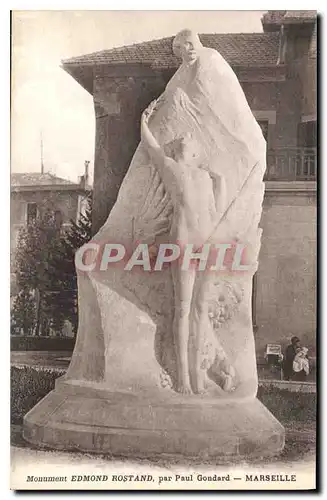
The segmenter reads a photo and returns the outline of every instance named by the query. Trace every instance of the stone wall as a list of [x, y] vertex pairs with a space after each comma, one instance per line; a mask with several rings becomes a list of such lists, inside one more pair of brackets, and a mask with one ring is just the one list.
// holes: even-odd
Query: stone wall
[[257, 274], [256, 297], [256, 322], [258, 329], [255, 336], [257, 350], [261, 355], [267, 343], [274, 342], [286, 345], [292, 335], [297, 335], [310, 349], [310, 356], [315, 355], [316, 332], [316, 219], [317, 212], [315, 192], [270, 192], [267, 188], [265, 197], [261, 225], [263, 229], [263, 235], [259, 261], [259, 269]]
[[169, 77], [163, 74], [149, 71], [145, 72], [142, 68], [135, 68], [134, 72], [130, 69], [128, 74], [114, 75], [107, 74], [96, 76], [94, 90], [94, 101], [96, 120], [96, 138], [94, 172], [93, 231], [96, 232], [102, 226], [115, 202], [118, 194], [119, 189], [140, 139], [140, 121], [141, 113], [152, 100], [160, 95], [164, 89]]

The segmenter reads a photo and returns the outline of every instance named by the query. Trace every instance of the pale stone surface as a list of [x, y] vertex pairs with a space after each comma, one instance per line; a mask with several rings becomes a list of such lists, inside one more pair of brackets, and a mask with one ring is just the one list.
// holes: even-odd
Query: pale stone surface
[[[208, 333], [203, 342], [203, 350], [209, 351], [214, 360], [217, 338], [236, 372], [237, 383], [234, 398], [256, 394], [257, 380], [250, 308], [252, 275], [256, 268], [258, 247], [260, 238], [258, 230], [263, 192], [262, 179], [265, 167], [265, 142], [233, 71], [217, 52], [200, 46], [197, 50], [198, 57], [193, 65], [183, 63], [168, 85], [164, 95], [160, 98], [149, 124], [159, 143], [165, 145], [191, 130], [193, 143], [201, 147], [201, 161], [207, 165], [202, 174], [208, 178], [210, 173], [223, 177], [226, 188], [222, 213], [227, 210], [224, 220], [209, 232], [207, 240], [214, 243], [230, 241], [236, 238], [253, 247], [252, 272], [242, 276], [237, 273], [227, 273], [208, 277], [198, 274], [194, 289], [209, 281], [208, 290], [200, 304], [211, 303], [210, 315], [217, 319], [221, 305], [220, 297], [226, 304], [228, 321], [214, 322], [208, 328]], [[150, 374], [160, 380], [162, 370], [176, 390], [178, 365], [173, 332], [173, 310], [179, 308], [170, 269], [152, 273], [135, 270], [128, 272], [117, 266], [105, 273], [93, 272], [79, 278], [81, 320], [75, 352], [67, 377], [73, 379], [83, 377], [89, 380], [105, 378], [110, 386], [113, 382], [111, 367], [119, 346], [133, 343], [131, 332], [137, 330], [137, 319], [132, 303], [149, 315], [154, 324], [156, 357], [159, 364]], [[131, 249], [135, 240], [151, 242], [159, 229], [172, 222], [170, 217], [172, 200], [165, 195], [165, 188], [158, 173], [150, 161], [145, 146], [141, 143], [135, 154], [130, 168], [121, 187], [117, 201], [106, 223], [93, 240], [99, 242], [118, 242]], [[129, 300], [120, 321], [118, 304], [121, 296]], [[204, 191], [204, 199], [210, 195], [204, 177], [197, 190]], [[214, 185], [211, 195], [220, 201], [220, 192], [214, 193]], [[196, 200], [193, 204], [193, 212], [199, 211]], [[137, 358], [144, 368], [144, 356]], [[193, 240], [184, 235], [183, 242]], [[127, 350], [123, 347], [123, 358]], [[89, 334], [90, 327], [95, 333]], [[132, 372], [138, 371], [134, 366]]]
[[[262, 180], [265, 168], [265, 142], [233, 71], [216, 51], [202, 47], [196, 36], [186, 33], [175, 39], [175, 49], [181, 53], [184, 61], [146, 121], [155, 139], [186, 176], [166, 182], [159, 165], [152, 157], [144, 142], [140, 144], [121, 187], [117, 201], [105, 224], [92, 241], [100, 243], [121, 243], [131, 252], [136, 240], [152, 243], [179, 241], [197, 244], [239, 241], [247, 245], [247, 261], [252, 268], [246, 273], [234, 272], [206, 273], [186, 271], [186, 275], [169, 267], [159, 272], [142, 271], [138, 268], [127, 272], [121, 263], [110, 267], [107, 272], [95, 271], [79, 274], [79, 329], [73, 358], [67, 373], [49, 396], [26, 416], [24, 435], [29, 441], [57, 447], [75, 446], [85, 450], [97, 451], [94, 442], [98, 434], [103, 451], [143, 454], [159, 453], [166, 445], [168, 428], [161, 426], [168, 416], [176, 434], [170, 441], [168, 453], [223, 454], [270, 453], [279, 451], [283, 445], [283, 428], [256, 399], [257, 377], [251, 314], [252, 276], [256, 269], [261, 233], [259, 225], [264, 187]], [[185, 137], [191, 131], [192, 135], [185, 146], [187, 152], [193, 144], [198, 164], [192, 167], [195, 177], [188, 177], [189, 157], [175, 154], [180, 137]], [[193, 191], [189, 205], [182, 199], [183, 210], [174, 194], [176, 185], [186, 195]], [[119, 446], [111, 436], [120, 414], [123, 429]], [[106, 423], [106, 431], [99, 432], [100, 423]], [[131, 431], [134, 422], [141, 422], [141, 426]], [[152, 404], [160, 409], [148, 412]], [[202, 221], [197, 229], [195, 216]], [[141, 400], [147, 401], [145, 414]], [[83, 424], [95, 427], [87, 431]], [[243, 440], [251, 444], [243, 449]], [[191, 428], [184, 429], [188, 420]]]
[[178, 395], [174, 398], [160, 400], [154, 396], [151, 400], [115, 392], [109, 394], [105, 388], [88, 387], [86, 383], [73, 385], [61, 383], [59, 388], [46, 396], [44, 400], [30, 412], [24, 426], [24, 439], [40, 446], [48, 446], [58, 449], [88, 451], [133, 457], [151, 457], [168, 455], [202, 458], [216, 457], [239, 458], [267, 456], [274, 455], [283, 449], [284, 443], [283, 428], [257, 399], [240, 403], [230, 402], [223, 403], [215, 398], [206, 398], [199, 401], [199, 397]]

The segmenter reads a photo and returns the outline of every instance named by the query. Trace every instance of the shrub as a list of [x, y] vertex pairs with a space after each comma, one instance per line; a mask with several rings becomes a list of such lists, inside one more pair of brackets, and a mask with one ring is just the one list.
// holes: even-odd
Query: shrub
[[39, 371], [29, 367], [19, 368], [15, 367], [11, 367], [11, 424], [18, 424], [22, 423], [24, 415], [31, 409], [54, 388], [56, 378], [64, 374], [64, 372], [53, 371], [49, 370], [41, 370]]
[[272, 386], [267, 387], [259, 386], [257, 397], [279, 421], [284, 422], [293, 421], [307, 423], [316, 421], [316, 394], [312, 393], [294, 392]]
[[[39, 370], [29, 367], [21, 368], [11, 367], [11, 422], [14, 424], [21, 424], [24, 416], [31, 409], [54, 388], [56, 379], [66, 371]], [[271, 386], [269, 387], [259, 387], [258, 394], [258, 398], [271, 412], [281, 423], [295, 422], [302, 423], [311, 423], [316, 421], [316, 394], [296, 392], [291, 392], [285, 389], [281, 389]]]
[[69, 351], [73, 351], [75, 343], [75, 338], [65, 337], [56, 337], [20, 336], [11, 336], [10, 343], [11, 341], [11, 351]]

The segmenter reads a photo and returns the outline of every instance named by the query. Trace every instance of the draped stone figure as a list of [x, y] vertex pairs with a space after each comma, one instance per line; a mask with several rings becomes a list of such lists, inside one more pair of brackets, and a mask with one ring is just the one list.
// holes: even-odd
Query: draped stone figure
[[[158, 100], [149, 120], [149, 127], [157, 141], [168, 154], [182, 146], [181, 137], [189, 144], [185, 146], [198, 157], [202, 167], [198, 169], [193, 196], [196, 192], [203, 193], [203, 198], [212, 197], [212, 207], [208, 206], [208, 211], [216, 211], [208, 221], [207, 234], [189, 236], [188, 242], [198, 246], [206, 242], [225, 243], [236, 239], [253, 248], [252, 265], [253, 271], [244, 276], [223, 275], [201, 276], [201, 283], [186, 272], [172, 274], [171, 270], [164, 270], [160, 273], [131, 273], [109, 269], [106, 274], [94, 271], [80, 279], [80, 288], [85, 280], [90, 291], [81, 295], [81, 302], [88, 300], [89, 293], [96, 293], [98, 302], [109, 292], [99, 290], [99, 283], [107, 285], [129, 300], [148, 314], [157, 326], [155, 346], [157, 360], [162, 369], [160, 375], [173, 390], [184, 392], [203, 392], [204, 388], [200, 380], [208, 371], [214, 381], [216, 350], [214, 337], [218, 337], [237, 379], [236, 388], [220, 369], [218, 388], [231, 385], [235, 396], [256, 393], [256, 371], [250, 307], [252, 275], [256, 268], [260, 232], [258, 228], [263, 192], [262, 179], [265, 167], [265, 141], [233, 71], [217, 51], [202, 46], [197, 36], [187, 31], [177, 36], [174, 42], [174, 51], [185, 56], [182, 65], [168, 84], [165, 92]], [[173, 211], [173, 203], [145, 145], [141, 142], [135, 154], [118, 196], [118, 200], [107, 221], [92, 241], [115, 241], [131, 247], [134, 241], [159, 244], [168, 240]], [[88, 379], [101, 378], [105, 372], [104, 339], [98, 338], [99, 349], [94, 337], [103, 337], [104, 333], [90, 333], [89, 328], [81, 321], [73, 361], [68, 372], [68, 377], [73, 377], [76, 370]], [[195, 324], [199, 308], [206, 308], [206, 313], [201, 316], [202, 341], [196, 334], [193, 340], [198, 346], [190, 349], [191, 336], [185, 335], [183, 348], [177, 349], [174, 333], [174, 315], [180, 314], [187, 323]], [[207, 366], [205, 370], [196, 369], [183, 376], [183, 357], [196, 356], [198, 366]], [[203, 202], [193, 200], [191, 211], [195, 215], [201, 211]], [[93, 375], [85, 356], [98, 360]], [[187, 303], [193, 299], [197, 306], [192, 310]], [[195, 378], [192, 389], [187, 376]], [[183, 287], [182, 280], [195, 282]], [[80, 312], [89, 306], [80, 304]], [[188, 237], [179, 235], [185, 244]], [[197, 296], [191, 292], [198, 288]]]
[[[107, 243], [122, 244], [130, 254], [138, 243], [144, 243], [155, 259], [162, 243], [192, 244], [194, 252], [200, 253], [206, 245], [224, 244], [230, 246], [239, 243], [245, 246], [247, 268], [245, 272], [231, 269], [204, 272], [192, 266], [184, 271], [177, 262], [158, 271], [144, 271], [140, 265], [128, 270], [120, 263], [109, 265], [107, 270], [77, 271], [79, 324], [75, 348], [67, 374], [57, 381], [56, 390], [48, 396], [48, 408], [57, 405], [40, 439], [54, 447], [56, 442], [89, 450], [136, 454], [156, 453], [242, 455], [240, 443], [251, 442], [255, 451], [265, 454], [282, 449], [284, 436], [282, 427], [256, 399], [257, 375], [251, 311], [252, 278], [257, 266], [261, 234], [259, 226], [263, 199], [266, 143], [233, 70], [217, 51], [203, 47], [197, 35], [185, 29], [174, 38], [173, 50], [183, 61], [162, 95], [141, 115], [141, 140], [120, 189], [116, 203], [104, 225], [91, 241], [101, 246]], [[25, 419], [25, 437], [35, 443], [38, 433], [33, 426], [39, 419], [36, 407]], [[72, 430], [83, 429], [83, 439]], [[115, 437], [117, 428], [121, 429], [119, 443]], [[55, 439], [52, 431], [54, 427], [58, 431]]]

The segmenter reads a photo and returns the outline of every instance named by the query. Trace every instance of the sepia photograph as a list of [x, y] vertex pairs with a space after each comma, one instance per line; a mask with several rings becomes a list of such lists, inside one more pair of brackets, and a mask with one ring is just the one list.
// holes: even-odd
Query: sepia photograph
[[317, 248], [317, 76], [320, 16], [316, 10], [12, 10], [11, 19], [10, 316], [10, 486], [11, 490], [198, 491], [314, 491], [317, 487]]

